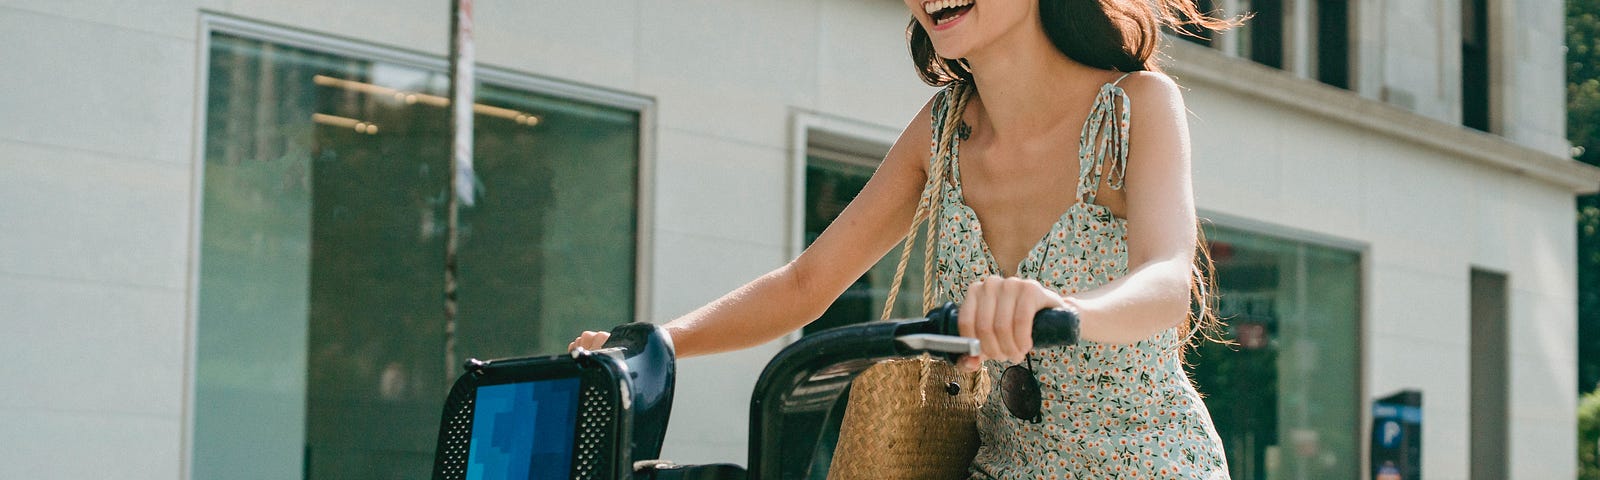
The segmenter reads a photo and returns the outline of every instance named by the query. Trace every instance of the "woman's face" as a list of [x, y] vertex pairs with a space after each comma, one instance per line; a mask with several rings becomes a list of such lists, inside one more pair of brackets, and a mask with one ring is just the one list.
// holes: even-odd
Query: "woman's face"
[[988, 47], [997, 39], [1019, 30], [1019, 26], [1038, 23], [1037, 2], [1032, 0], [904, 0], [914, 17], [928, 33], [938, 56], [949, 59], [965, 58]]

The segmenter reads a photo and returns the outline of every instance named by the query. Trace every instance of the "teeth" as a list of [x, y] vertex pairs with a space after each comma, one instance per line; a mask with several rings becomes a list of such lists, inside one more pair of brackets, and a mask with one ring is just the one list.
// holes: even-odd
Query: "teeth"
[[[924, 11], [930, 16], [942, 10], [970, 6], [974, 0], [935, 0], [924, 3]], [[937, 21], [936, 24], [941, 24], [950, 19], [943, 21]]]

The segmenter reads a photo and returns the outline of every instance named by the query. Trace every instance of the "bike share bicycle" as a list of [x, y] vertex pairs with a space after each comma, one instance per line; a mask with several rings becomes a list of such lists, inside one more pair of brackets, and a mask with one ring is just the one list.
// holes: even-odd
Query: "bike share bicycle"
[[[804, 337], [780, 351], [762, 371], [751, 398], [748, 469], [731, 464], [675, 465], [659, 458], [671, 407], [675, 377], [674, 359], [669, 341], [653, 324], [637, 323], [618, 326], [600, 351], [574, 350], [572, 354], [489, 361], [469, 360], [447, 398], [440, 426], [433, 477], [437, 480], [561, 479], [662, 480], [804, 479], [822, 477], [828, 464], [813, 459], [831, 455], [828, 425], [838, 426], [843, 414], [849, 386], [857, 374], [880, 361], [930, 354], [951, 358], [979, 353], [978, 340], [957, 336], [957, 306], [948, 303], [921, 318], [838, 327]], [[1072, 311], [1044, 310], [1036, 315], [1032, 334], [1037, 348], [1076, 344], [1080, 322]]]

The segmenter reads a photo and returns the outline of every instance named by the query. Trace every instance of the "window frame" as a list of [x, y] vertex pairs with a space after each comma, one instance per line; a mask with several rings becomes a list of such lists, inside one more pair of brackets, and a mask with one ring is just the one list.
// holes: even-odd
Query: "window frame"
[[[201, 10], [196, 41], [196, 59], [191, 161], [190, 202], [188, 232], [183, 355], [184, 363], [180, 479], [193, 479], [197, 373], [201, 236], [205, 190], [204, 180], [210, 65], [211, 37], [218, 33], [370, 61], [387, 63], [440, 72], [448, 72], [448, 60], [442, 57], [333, 34], [322, 33]], [[586, 84], [486, 65], [480, 62], [476, 66], [476, 80], [530, 92], [636, 112], [638, 116], [638, 163], [635, 210], [635, 236], [634, 321], [645, 322], [652, 320], [655, 203], [656, 109], [654, 98]]]
[[[807, 158], [814, 148], [865, 158], [878, 157], [877, 166], [901, 134], [898, 129], [837, 115], [806, 110], [791, 110], [787, 192], [788, 232], [786, 240], [786, 251], [790, 259], [797, 258], [805, 248], [805, 203]], [[790, 344], [800, 339], [804, 332], [798, 329], [782, 337], [783, 344]]]

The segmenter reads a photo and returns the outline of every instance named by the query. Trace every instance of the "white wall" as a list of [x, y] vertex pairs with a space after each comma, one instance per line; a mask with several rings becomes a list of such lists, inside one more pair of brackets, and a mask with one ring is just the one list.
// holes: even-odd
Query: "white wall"
[[[179, 478], [184, 470], [189, 351], [195, 154], [199, 17], [202, 10], [438, 55], [445, 53], [448, 4], [443, 0], [410, 0], [297, 3], [262, 0], [79, 1], [0, 0], [0, 136], [0, 353], [0, 380], [10, 385], [0, 397], [1, 478]], [[1408, 387], [1424, 389], [1426, 402], [1425, 460], [1428, 478], [1466, 478], [1467, 276], [1470, 265], [1507, 272], [1512, 285], [1512, 466], [1518, 478], [1571, 477], [1575, 385], [1573, 231], [1569, 190], [1195, 80], [1187, 82], [1194, 124], [1196, 184], [1200, 208], [1367, 244], [1366, 397]], [[563, 2], [478, 2], [479, 60], [487, 64], [651, 96], [657, 100], [651, 317], [669, 320], [787, 260], [790, 123], [794, 111], [809, 110], [898, 129], [933, 91], [916, 81], [903, 48], [904, 7], [894, 2], [812, 0], [784, 2], [697, 1]], [[667, 455], [683, 462], [743, 461], [749, 390], [776, 345], [684, 363]], [[1558, 66], [1559, 6], [1529, 0], [1517, 4], [1518, 20], [1533, 23], [1512, 41], [1530, 55], [1514, 64], [1507, 84], [1520, 95], [1508, 135], [1544, 152], [1562, 151]], [[1416, 110], [1442, 120], [1451, 114], [1440, 71], [1411, 71], [1406, 65], [1439, 65], [1439, 3], [1386, 2], [1384, 81], [1407, 88], [1424, 100]]]
[[1191, 75], [1184, 84], [1192, 89], [1186, 96], [1191, 116], [1197, 203], [1202, 209], [1270, 224], [1289, 232], [1302, 232], [1365, 245], [1365, 396], [1367, 400], [1405, 388], [1424, 392], [1424, 465], [1427, 478], [1467, 478], [1468, 472], [1469, 404], [1469, 273], [1473, 266], [1506, 273], [1510, 281], [1511, 470], [1517, 478], [1563, 478], [1575, 471], [1576, 350], [1575, 237], [1571, 193], [1544, 182], [1479, 165], [1394, 135], [1373, 131], [1238, 92], [1238, 88]]
[[188, 299], [189, 222], [194, 98], [196, 5], [192, 2], [156, 4], [114, 13], [115, 2], [2, 2], [0, 7], [0, 79], [0, 212], [0, 356], [0, 378], [8, 387], [0, 397], [0, 478], [177, 478], [181, 473], [185, 381], [185, 318]]
[[[1422, 115], [1452, 124], [1461, 124], [1461, 16], [1463, 0], [1407, 1], [1369, 0], [1359, 4], [1357, 13], [1365, 18], [1364, 27], [1380, 26], [1381, 32], [1358, 32], [1358, 50], [1369, 57], [1359, 59], [1358, 76], [1365, 82], [1379, 82], [1361, 89], [1368, 98], [1384, 99], [1384, 88], [1390, 92], [1386, 100]], [[1561, 3], [1544, 0], [1490, 0], [1491, 60], [1491, 128], [1508, 139], [1552, 155], [1566, 157], [1570, 145], [1565, 138], [1565, 89], [1564, 11]]]

